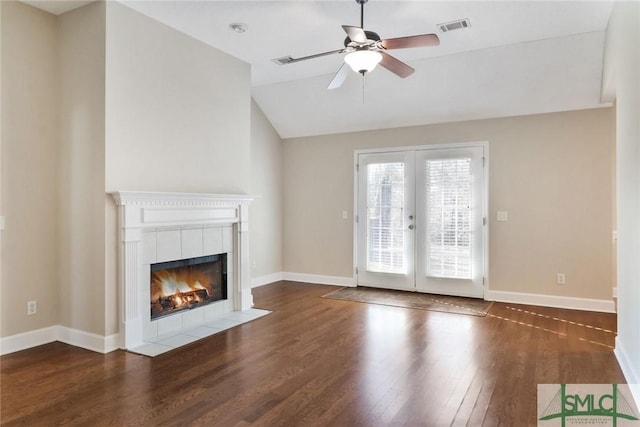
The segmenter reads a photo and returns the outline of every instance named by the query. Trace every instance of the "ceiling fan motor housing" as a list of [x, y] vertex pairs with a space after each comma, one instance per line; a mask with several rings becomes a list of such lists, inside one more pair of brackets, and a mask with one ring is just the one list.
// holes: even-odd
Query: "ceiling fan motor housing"
[[[366, 30], [364, 31], [368, 41], [370, 41], [377, 42], [381, 40], [380, 36], [375, 32]], [[347, 36], [344, 41], [344, 47], [355, 46], [351, 43], [355, 43], [357, 45], [361, 45], [361, 43], [354, 42]], [[371, 44], [372, 43], [367, 43], [367, 45]]]

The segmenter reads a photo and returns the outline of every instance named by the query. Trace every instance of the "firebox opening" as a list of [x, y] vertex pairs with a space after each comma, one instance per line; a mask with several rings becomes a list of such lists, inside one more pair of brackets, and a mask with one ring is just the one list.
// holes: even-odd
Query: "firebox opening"
[[150, 296], [151, 320], [167, 315], [209, 304], [215, 301], [227, 300], [227, 253], [160, 263], [151, 265]]

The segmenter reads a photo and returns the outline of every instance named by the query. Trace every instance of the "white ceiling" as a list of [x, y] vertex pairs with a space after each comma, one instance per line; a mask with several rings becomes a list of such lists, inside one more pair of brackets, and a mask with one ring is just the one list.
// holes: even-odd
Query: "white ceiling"
[[[284, 56], [298, 57], [341, 48], [345, 37], [341, 25], [359, 25], [361, 7], [353, 0], [228, 1], [124, 0], [127, 6], [251, 64], [253, 96], [282, 138], [384, 128], [601, 107], [600, 94], [605, 33], [613, 1], [426, 1], [370, 0], [365, 6], [365, 29], [375, 31], [383, 38], [437, 32], [441, 41], [440, 46], [389, 51], [416, 69], [412, 76], [402, 80], [380, 66], [367, 76], [364, 88], [361, 76], [353, 72], [341, 88], [329, 91], [325, 88], [343, 61], [341, 54], [285, 65], [277, 65], [270, 60]], [[468, 17], [472, 28], [443, 33], [437, 31], [437, 24]], [[247, 23], [248, 32], [237, 34], [228, 27], [235, 22]]]

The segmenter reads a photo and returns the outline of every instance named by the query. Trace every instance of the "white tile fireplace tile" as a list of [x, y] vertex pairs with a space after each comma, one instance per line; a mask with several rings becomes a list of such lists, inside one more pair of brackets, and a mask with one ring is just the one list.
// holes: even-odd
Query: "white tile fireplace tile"
[[169, 338], [179, 334], [179, 333], [180, 332], [176, 331], [175, 332], [171, 332], [155, 336], [148, 339], [145, 339], [146, 342], [153, 342], [153, 343], [161, 341]]
[[176, 315], [173, 315], [161, 318], [157, 320], [158, 328], [158, 335], [160, 335], [179, 330], [182, 328], [182, 318], [180, 314]]
[[207, 337], [215, 334], [221, 331], [221, 329], [212, 328], [204, 326], [199, 326], [199, 327], [187, 330], [184, 331], [183, 334], [196, 337], [201, 338]]
[[203, 248], [203, 229], [182, 229], [181, 232], [182, 254], [181, 259], [199, 257], [204, 255]]
[[229, 226], [228, 227], [224, 227], [222, 230], [222, 244], [223, 242], [222, 252], [232, 252], [233, 250], [233, 228]]
[[217, 254], [223, 252], [222, 227], [216, 227], [214, 228], [205, 228], [203, 231], [203, 238], [204, 254]]
[[152, 357], [165, 353], [173, 349], [173, 347], [171, 347], [154, 343], [146, 343], [139, 346], [129, 350], [136, 353]]
[[197, 309], [195, 310], [186, 311], [182, 313], [182, 328], [191, 328], [198, 325], [203, 323], [205, 319], [204, 314], [204, 309]]
[[145, 322], [143, 326], [143, 339], [146, 340], [157, 337], [158, 333], [158, 329], [157, 322]]
[[224, 301], [219, 301], [208, 305], [204, 307], [204, 312], [205, 320], [210, 320], [222, 316], [226, 311], [226, 306], [224, 305]]
[[257, 309], [250, 309], [252, 310], [240, 311], [235, 311], [228, 314], [223, 317], [223, 319], [227, 319], [233, 321], [247, 322], [261, 317], [271, 312], [267, 310]]
[[150, 300], [150, 293], [151, 273], [149, 265], [143, 265], [140, 272], [140, 281], [141, 285], [139, 288], [139, 298], [145, 309], [143, 316], [148, 320], [150, 317], [150, 313], [148, 308]]
[[157, 257], [156, 262], [163, 262], [182, 259], [181, 252], [181, 232], [178, 230], [174, 230], [170, 231], [159, 231], [156, 233], [157, 245], [156, 243]]
[[222, 318], [220, 318], [209, 322], [205, 324], [205, 326], [221, 330], [225, 330], [241, 324], [245, 322], [239, 321]]
[[155, 343], [162, 345], [174, 348], [180, 347], [190, 343], [198, 340], [200, 337], [191, 336], [182, 334], [178, 334], [176, 335], [157, 342]]

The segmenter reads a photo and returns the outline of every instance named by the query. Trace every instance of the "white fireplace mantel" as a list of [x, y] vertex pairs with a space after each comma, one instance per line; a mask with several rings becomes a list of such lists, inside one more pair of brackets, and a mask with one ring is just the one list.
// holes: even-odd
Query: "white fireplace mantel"
[[[155, 240], [154, 233], [175, 234], [191, 237], [191, 243], [180, 240], [176, 242], [176, 253], [183, 253], [186, 249], [179, 246], [189, 246], [189, 250], [207, 254], [206, 238], [193, 238], [193, 236], [208, 236], [210, 231], [222, 230], [229, 231], [231, 242], [227, 242], [233, 254], [230, 269], [233, 273], [228, 284], [234, 310], [246, 310], [252, 307], [253, 301], [251, 291], [249, 269], [249, 224], [248, 207], [254, 197], [243, 195], [227, 195], [215, 194], [119, 191], [111, 193], [118, 207], [119, 253], [120, 308], [122, 348], [129, 349], [142, 345], [149, 322], [149, 309], [148, 286], [149, 245], [145, 236], [152, 236]], [[200, 241], [204, 241], [200, 248], [193, 249]], [[169, 247], [168, 252], [174, 251]]]

